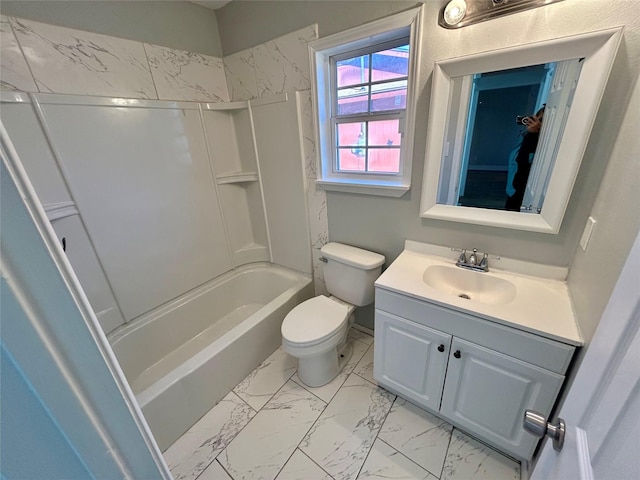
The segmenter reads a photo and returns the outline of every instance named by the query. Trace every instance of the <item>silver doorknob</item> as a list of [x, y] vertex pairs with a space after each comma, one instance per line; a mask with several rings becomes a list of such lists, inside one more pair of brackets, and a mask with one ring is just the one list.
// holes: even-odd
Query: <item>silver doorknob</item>
[[541, 438], [547, 435], [553, 440], [553, 446], [554, 450], [560, 451], [563, 446], [566, 430], [566, 426], [564, 420], [559, 417], [555, 425], [548, 422], [545, 416], [538, 412], [530, 410], [526, 410], [524, 415], [523, 424], [524, 429], [535, 436]]

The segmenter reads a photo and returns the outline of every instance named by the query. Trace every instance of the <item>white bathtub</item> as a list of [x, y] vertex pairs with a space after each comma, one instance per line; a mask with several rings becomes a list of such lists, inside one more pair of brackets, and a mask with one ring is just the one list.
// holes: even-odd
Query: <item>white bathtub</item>
[[279, 347], [281, 340], [280, 327], [285, 315], [295, 306], [313, 295], [311, 279], [305, 275], [280, 267], [268, 264], [253, 264], [232, 271], [145, 315], [122, 327], [109, 336], [109, 340], [161, 449], [165, 450], [169, 446], [195, 423], [249, 373]]

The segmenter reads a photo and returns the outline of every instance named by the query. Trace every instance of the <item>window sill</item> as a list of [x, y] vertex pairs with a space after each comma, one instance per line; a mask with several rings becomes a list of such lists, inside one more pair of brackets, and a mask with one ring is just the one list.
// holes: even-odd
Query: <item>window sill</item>
[[410, 185], [391, 185], [369, 184], [330, 181], [322, 180], [316, 180], [316, 184], [321, 186], [324, 190], [371, 195], [391, 197], [399, 198], [406, 193], [410, 189]]

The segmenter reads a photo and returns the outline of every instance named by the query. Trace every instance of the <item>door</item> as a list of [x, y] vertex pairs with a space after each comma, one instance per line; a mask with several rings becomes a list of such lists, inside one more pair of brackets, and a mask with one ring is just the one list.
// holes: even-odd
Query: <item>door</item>
[[374, 376], [376, 380], [410, 400], [435, 411], [439, 409], [450, 344], [451, 336], [435, 330], [380, 311], [376, 311], [375, 322]]
[[1, 364], [0, 387], [0, 428], [2, 435], [0, 475], [2, 479], [66, 478], [171, 479], [171, 475], [141, 413], [134, 397], [50, 224], [1, 122], [0, 123], [1, 236], [0, 295], [0, 360]]
[[522, 203], [523, 207], [530, 207], [534, 213], [541, 210], [560, 142], [566, 123], [582, 64], [580, 58], [557, 63], [546, 104], [542, 129], [540, 135], [537, 151], [532, 166]]
[[564, 380], [563, 376], [536, 366], [463, 340], [454, 337], [452, 344], [440, 412], [451, 421], [472, 432], [476, 432], [495, 445], [520, 458], [530, 459], [539, 440], [522, 430], [522, 418], [526, 409], [532, 409], [549, 414], [562, 384]]
[[636, 239], [605, 311], [565, 401], [558, 415], [566, 421], [567, 430], [563, 449], [559, 452], [553, 450], [551, 442], [546, 442], [531, 476], [532, 480], [614, 479], [619, 480], [640, 478], [640, 460], [638, 456], [638, 446], [640, 442], [640, 340], [640, 234]]

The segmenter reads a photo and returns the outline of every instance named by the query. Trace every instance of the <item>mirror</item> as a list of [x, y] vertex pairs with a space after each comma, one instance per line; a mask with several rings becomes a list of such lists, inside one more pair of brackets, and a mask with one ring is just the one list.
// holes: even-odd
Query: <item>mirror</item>
[[558, 233], [620, 39], [622, 28], [617, 28], [436, 62], [434, 70], [421, 205], [421, 217], [549, 233]]

